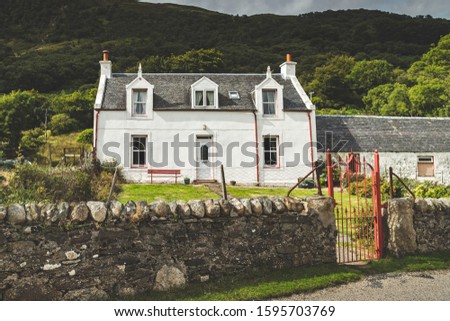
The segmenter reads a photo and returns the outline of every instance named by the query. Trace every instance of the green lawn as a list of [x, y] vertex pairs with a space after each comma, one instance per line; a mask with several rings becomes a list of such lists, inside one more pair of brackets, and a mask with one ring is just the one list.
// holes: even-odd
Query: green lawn
[[[231, 186], [227, 186], [227, 192], [231, 195], [238, 198], [255, 198], [265, 196], [287, 196], [288, 190], [289, 192], [289, 187], [283, 188], [278, 188], [253, 187]], [[301, 198], [317, 194], [317, 189], [295, 189], [291, 194], [291, 196], [299, 197]]]
[[328, 264], [314, 266], [273, 270], [262, 268], [250, 273], [229, 276], [203, 283], [194, 283], [185, 288], [166, 292], [149, 292], [143, 295], [124, 299], [155, 301], [190, 300], [206, 300], [210, 301], [223, 300], [265, 300], [273, 298], [288, 296], [294, 294], [308, 292], [335, 285], [347, 283], [359, 280], [369, 275], [392, 272], [409, 272], [442, 269], [450, 269], [450, 251], [443, 251], [434, 253], [409, 256], [397, 259], [389, 258], [369, 262], [364, 266]]
[[183, 200], [185, 201], [197, 199], [202, 199], [221, 198], [218, 195], [210, 191], [206, 186], [198, 185], [176, 185], [166, 184], [150, 185], [128, 184], [122, 184], [120, 187], [121, 191], [118, 197], [119, 202], [125, 203], [130, 200], [136, 201], [141, 200], [145, 200], [148, 202], [152, 202], [156, 200], [163, 200], [167, 201], [176, 200]]

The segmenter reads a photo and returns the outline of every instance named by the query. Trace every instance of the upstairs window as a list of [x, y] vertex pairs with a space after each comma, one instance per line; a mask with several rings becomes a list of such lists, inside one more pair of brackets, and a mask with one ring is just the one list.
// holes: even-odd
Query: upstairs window
[[195, 90], [195, 107], [208, 107], [215, 106], [215, 92], [212, 90], [200, 90], [202, 91], [197, 90], [196, 92]]
[[265, 167], [276, 167], [279, 165], [278, 160], [278, 136], [265, 136], [264, 139], [264, 163]]
[[133, 90], [133, 98], [132, 96], [133, 102], [133, 114], [136, 115], [145, 115], [146, 113], [147, 92], [146, 90]]
[[271, 116], [276, 114], [276, 90], [264, 90], [262, 91], [263, 101], [263, 112], [265, 116]]

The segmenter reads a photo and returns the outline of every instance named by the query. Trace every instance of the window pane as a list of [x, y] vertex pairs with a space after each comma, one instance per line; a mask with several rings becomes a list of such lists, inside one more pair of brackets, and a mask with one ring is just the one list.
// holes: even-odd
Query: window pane
[[200, 157], [201, 161], [208, 161], [209, 157], [209, 149], [207, 145], [202, 145], [200, 149]]
[[146, 95], [147, 95], [146, 91], [140, 90], [135, 90], [137, 91], [133, 91], [133, 98], [134, 110], [134, 114], [145, 114], [146, 100]]
[[263, 90], [262, 94], [263, 96], [263, 111], [265, 115], [274, 115], [275, 113], [275, 97], [276, 95], [275, 90]]
[[265, 165], [272, 166], [276, 166], [278, 163], [278, 137], [274, 136], [270, 136], [268, 137], [264, 137], [264, 157]]
[[132, 164], [138, 166], [142, 166], [146, 164], [146, 137], [133, 137], [132, 140]]
[[196, 106], [203, 106], [203, 92], [201, 91], [196, 91], [195, 93], [196, 97], [196, 101], [195, 102]]
[[207, 91], [206, 94], [207, 102], [207, 106], [214, 106], [214, 91]]

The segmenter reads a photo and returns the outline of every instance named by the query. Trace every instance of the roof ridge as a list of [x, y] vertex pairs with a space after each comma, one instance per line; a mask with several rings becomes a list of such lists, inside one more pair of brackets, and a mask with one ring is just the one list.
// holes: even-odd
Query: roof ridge
[[385, 116], [365, 115], [333, 115], [317, 114], [316, 117], [338, 118], [360, 118], [391, 119], [404, 119], [433, 120], [450, 120], [450, 117], [424, 117], [404, 116]]
[[[230, 76], [264, 76], [265, 78], [266, 74], [264, 73], [142, 73], [143, 76], [147, 75], [168, 76], [206, 76], [204, 75], [213, 76], [225, 76], [223, 75]], [[111, 75], [114, 75], [136, 76], [137, 78], [137, 73], [114, 73]], [[274, 73], [271, 75], [276, 76], [281, 76], [281, 73]]]

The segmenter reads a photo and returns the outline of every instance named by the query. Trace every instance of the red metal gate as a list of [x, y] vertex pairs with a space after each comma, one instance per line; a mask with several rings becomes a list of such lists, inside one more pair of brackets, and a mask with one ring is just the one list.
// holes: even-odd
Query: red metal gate
[[379, 154], [375, 149], [373, 166], [367, 162], [364, 157], [361, 161], [358, 154], [351, 153], [343, 160], [339, 155], [334, 162], [329, 149], [326, 156], [328, 195], [334, 199], [334, 207], [337, 231], [337, 242], [336, 249], [338, 263], [347, 263], [382, 258], [382, 229]]

